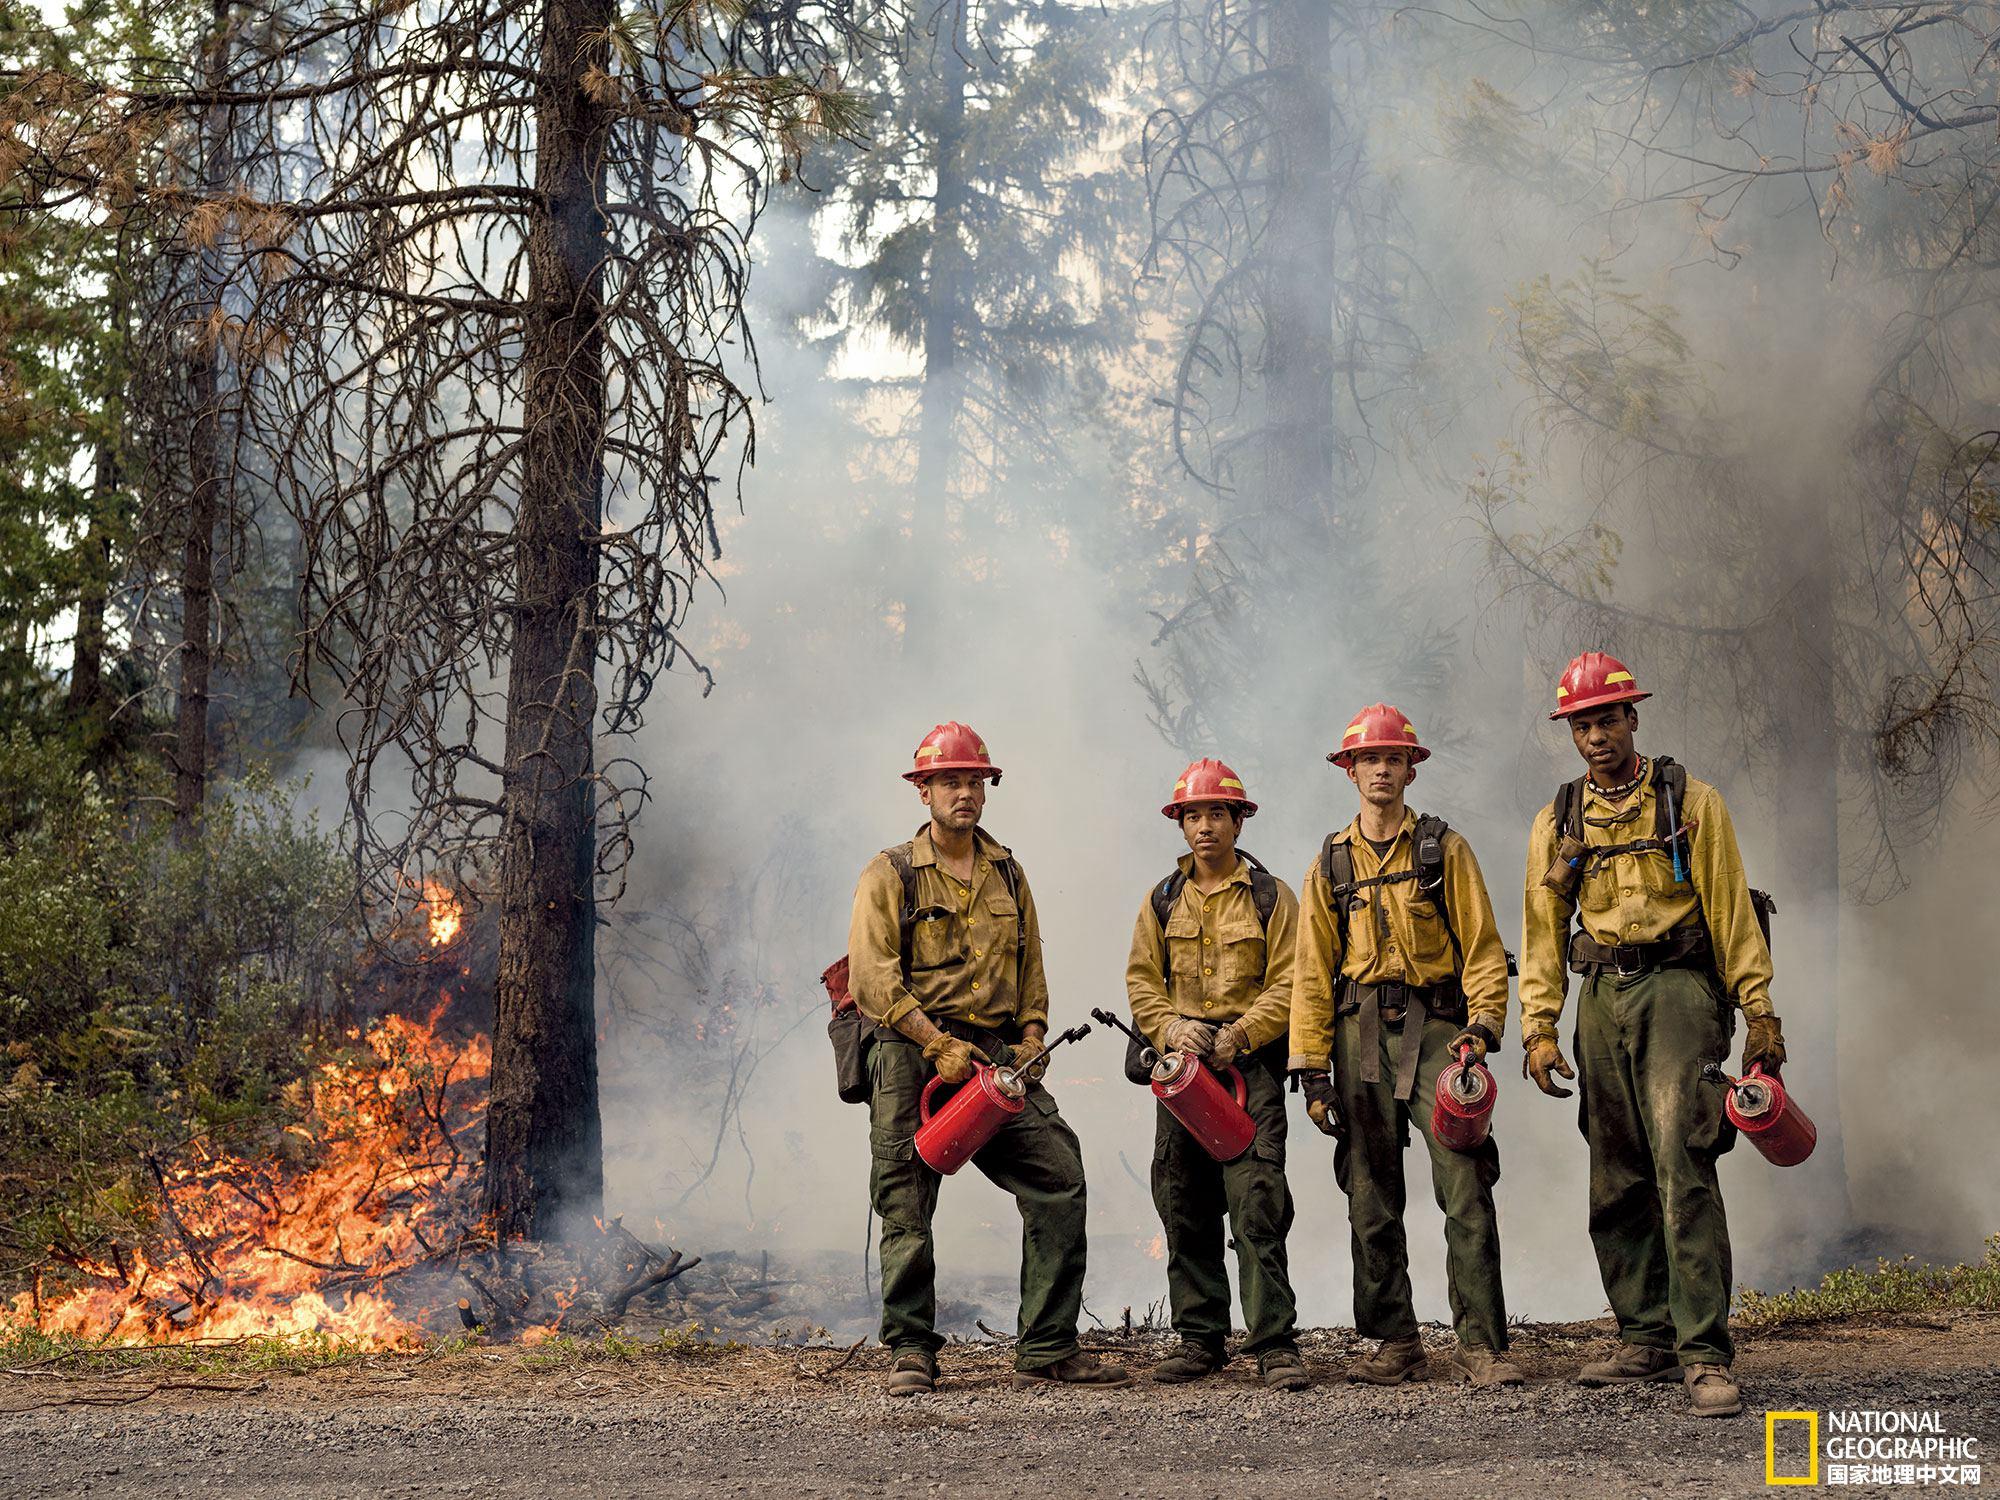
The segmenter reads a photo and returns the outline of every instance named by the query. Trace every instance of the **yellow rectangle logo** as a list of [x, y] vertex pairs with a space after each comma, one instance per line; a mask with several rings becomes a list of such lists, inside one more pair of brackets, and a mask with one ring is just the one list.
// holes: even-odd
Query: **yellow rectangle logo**
[[[1819, 1413], [1815, 1411], [1767, 1411], [1765, 1440], [1766, 1452], [1765, 1483], [1769, 1486], [1816, 1486], [1819, 1482]], [[1808, 1468], [1804, 1475], [1779, 1475], [1777, 1471], [1777, 1424], [1782, 1421], [1806, 1423], [1808, 1431]]]

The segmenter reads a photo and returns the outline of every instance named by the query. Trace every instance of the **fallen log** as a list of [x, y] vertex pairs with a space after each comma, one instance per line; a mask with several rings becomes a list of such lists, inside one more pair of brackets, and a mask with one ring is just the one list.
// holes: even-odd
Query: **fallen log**
[[670, 1283], [681, 1275], [701, 1264], [701, 1257], [697, 1256], [690, 1260], [684, 1260], [682, 1251], [674, 1251], [660, 1267], [645, 1270], [630, 1283], [606, 1300], [606, 1313], [614, 1320], [623, 1317], [632, 1301], [638, 1297]]

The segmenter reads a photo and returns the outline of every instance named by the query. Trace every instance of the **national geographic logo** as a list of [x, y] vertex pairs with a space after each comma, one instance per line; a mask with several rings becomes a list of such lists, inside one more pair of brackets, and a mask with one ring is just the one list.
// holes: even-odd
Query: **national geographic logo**
[[1765, 1482], [1767, 1486], [1906, 1485], [1916, 1487], [1979, 1487], [1982, 1480], [1978, 1438], [1948, 1433], [1937, 1411], [1847, 1409], [1827, 1411], [1767, 1411], [1765, 1421]]

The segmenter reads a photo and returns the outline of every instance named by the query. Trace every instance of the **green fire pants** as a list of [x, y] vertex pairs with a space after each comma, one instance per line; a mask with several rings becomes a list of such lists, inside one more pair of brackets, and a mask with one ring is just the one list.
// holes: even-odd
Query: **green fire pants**
[[[1417, 1333], [1403, 1216], [1407, 1200], [1403, 1157], [1405, 1136], [1394, 1084], [1402, 1029], [1379, 1028], [1380, 1082], [1368, 1083], [1360, 1078], [1361, 1017], [1353, 1012], [1338, 1018], [1334, 1050], [1335, 1084], [1347, 1124], [1347, 1137], [1335, 1147], [1337, 1181], [1349, 1199], [1356, 1331], [1384, 1341]], [[1449, 1042], [1463, 1028], [1452, 1022], [1433, 1019], [1424, 1023], [1415, 1084], [1407, 1114], [1428, 1146], [1434, 1195], [1446, 1218], [1447, 1284], [1455, 1331], [1462, 1346], [1502, 1351], [1508, 1348], [1497, 1221], [1492, 1190], [1500, 1171], [1497, 1144], [1490, 1135], [1475, 1152], [1461, 1153], [1440, 1144], [1431, 1136], [1431, 1113], [1438, 1074], [1450, 1063]]]
[[1296, 1343], [1296, 1302], [1288, 1274], [1287, 1239], [1295, 1211], [1285, 1175], [1286, 1117], [1281, 1076], [1285, 1038], [1271, 1048], [1237, 1062], [1246, 1082], [1247, 1109], [1258, 1129], [1251, 1148], [1227, 1165], [1213, 1159], [1163, 1105], [1157, 1106], [1156, 1139], [1151, 1172], [1152, 1195], [1164, 1229], [1171, 1324], [1178, 1335], [1192, 1342], [1221, 1351], [1230, 1329], [1230, 1289], [1225, 1267], [1223, 1221], [1226, 1214], [1235, 1248], [1246, 1330], [1245, 1352], [1255, 1354]]
[[[1024, 1227], [1016, 1367], [1029, 1370], [1055, 1363], [1075, 1352], [1085, 1270], [1086, 1190], [1079, 1144], [1048, 1092], [1037, 1083], [1030, 1088], [1026, 1106], [971, 1161], [986, 1177], [1016, 1199]], [[914, 1043], [878, 1038], [867, 1047], [871, 1091], [871, 1201], [881, 1224], [879, 1248], [883, 1305], [880, 1340], [889, 1347], [937, 1350], [945, 1341], [935, 1330], [935, 1258], [932, 1226], [941, 1178], [915, 1154], [914, 1138], [919, 1119], [919, 1095], [934, 1072]], [[986, 1047], [997, 1063], [1006, 1061], [1004, 1048]]]
[[1579, 996], [1574, 1047], [1580, 1092], [1579, 1125], [1589, 1144], [1589, 1226], [1605, 1291], [1625, 1343], [1676, 1351], [1683, 1363], [1730, 1363], [1734, 1352], [1727, 1322], [1732, 1274], [1731, 1250], [1715, 1164], [1737, 1134], [1724, 1115], [1724, 1085], [1701, 1078], [1703, 1064], [1727, 1061], [1732, 1019], [1716, 979], [1700, 970], [1668, 967], [1625, 978], [1610, 970], [1585, 979]]

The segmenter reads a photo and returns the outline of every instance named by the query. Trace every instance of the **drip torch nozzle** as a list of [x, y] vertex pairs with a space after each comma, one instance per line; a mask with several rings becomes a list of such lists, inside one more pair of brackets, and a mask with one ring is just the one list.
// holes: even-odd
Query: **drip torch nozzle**
[[1094, 1009], [1089, 1013], [1096, 1021], [1125, 1035], [1141, 1047], [1141, 1059], [1145, 1066], [1152, 1067], [1160, 1061], [1160, 1053], [1132, 1027], [1104, 1009]]

